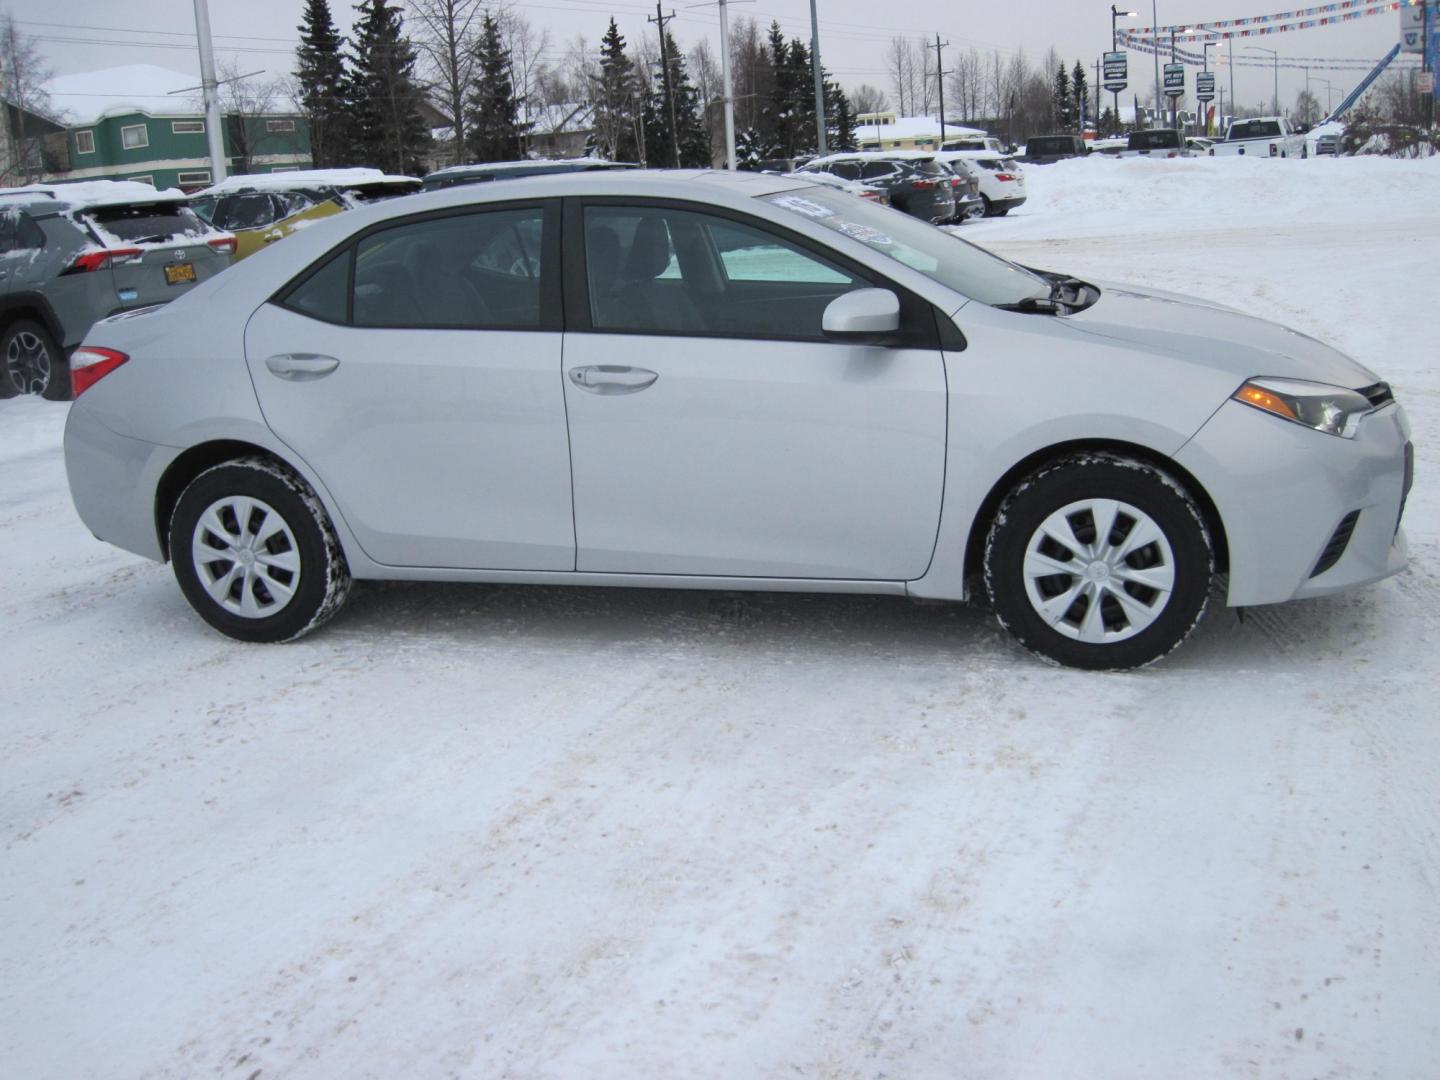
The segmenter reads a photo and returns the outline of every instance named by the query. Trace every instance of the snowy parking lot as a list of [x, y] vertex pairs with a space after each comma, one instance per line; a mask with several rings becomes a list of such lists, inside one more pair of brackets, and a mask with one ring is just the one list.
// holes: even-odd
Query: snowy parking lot
[[1192, 293], [1270, 317], [1338, 345], [1391, 381], [1415, 431], [1417, 481], [1405, 516], [1413, 563], [1399, 578], [1336, 597], [1237, 613], [1215, 605], [1189, 644], [1154, 668], [1121, 676], [1052, 669], [1022, 653], [983, 610], [883, 598], [361, 583], [329, 628], [292, 646], [245, 646], [217, 636], [189, 610], [168, 571], [91, 539], [71, 509], [60, 446], [65, 406], [32, 399], [0, 401], [0, 602], [5, 676], [0, 687], [0, 1077], [1027, 1077], [1427, 1077], [1440, 1058], [1440, 451], [1432, 273], [1440, 241], [1440, 162], [1094, 159], [1029, 170], [1030, 203], [958, 233], [1032, 266]]

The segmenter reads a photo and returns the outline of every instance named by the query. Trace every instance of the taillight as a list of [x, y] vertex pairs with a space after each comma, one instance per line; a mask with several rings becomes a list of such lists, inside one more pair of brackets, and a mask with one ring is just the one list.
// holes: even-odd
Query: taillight
[[917, 190], [924, 190], [934, 188], [936, 185], [934, 181], [928, 180], [917, 179], [913, 181], [913, 188]]
[[82, 346], [73, 353], [70, 359], [71, 381], [72, 393], [75, 398], [128, 360], [128, 355], [118, 351], [97, 347]]
[[1018, 179], [1017, 175], [1009, 173], [1005, 173], [1001, 172], [996, 174], [996, 180], [1003, 182], [1010, 182]]
[[139, 248], [122, 248], [118, 249], [92, 250], [83, 252], [77, 255], [65, 273], [83, 273], [101, 270], [111, 265], [113, 261], [121, 261], [143, 256], [143, 250]]
[[861, 191], [860, 196], [865, 199], [875, 200], [879, 198], [879, 193], [872, 191]]
[[218, 253], [223, 253], [233, 255], [237, 247], [237, 238], [233, 235], [225, 235], [225, 236], [214, 238], [207, 241], [208, 245]]

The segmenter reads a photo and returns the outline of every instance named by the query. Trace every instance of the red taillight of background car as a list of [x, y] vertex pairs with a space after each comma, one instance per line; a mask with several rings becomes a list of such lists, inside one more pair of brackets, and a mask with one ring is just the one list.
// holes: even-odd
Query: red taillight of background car
[[936, 183], [930, 180], [916, 179], [912, 185], [915, 190], [924, 190], [936, 187]]
[[868, 190], [860, 192], [860, 197], [864, 199], [877, 200], [880, 198], [880, 193]]
[[1001, 172], [996, 172], [996, 180], [1003, 182], [1009, 182], [1017, 180], [1018, 176], [1014, 174]]
[[209, 246], [218, 253], [222, 253], [234, 255], [237, 248], [237, 238], [233, 235], [227, 235], [211, 239], [207, 241]]
[[126, 362], [129, 358], [127, 354], [110, 349], [81, 346], [72, 355], [70, 361], [72, 394], [77, 398], [101, 379]]
[[77, 255], [65, 273], [86, 273], [104, 269], [111, 265], [113, 261], [121, 261], [142, 256], [144, 250], [137, 248], [110, 249], [85, 251]]

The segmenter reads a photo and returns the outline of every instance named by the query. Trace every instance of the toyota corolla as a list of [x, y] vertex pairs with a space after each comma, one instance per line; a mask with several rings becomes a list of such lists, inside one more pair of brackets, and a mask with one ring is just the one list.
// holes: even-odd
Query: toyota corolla
[[1407, 560], [1400, 521], [1413, 461], [1406, 418], [1381, 378], [1320, 341], [1220, 305], [1018, 266], [926, 224], [831, 189], [771, 175], [632, 171], [464, 187], [384, 203], [327, 219], [162, 307], [100, 321], [71, 361], [75, 394], [64, 445], [78, 515], [98, 538], [173, 566], [181, 590], [206, 623], [245, 642], [293, 640], [336, 614], [353, 578], [876, 593], [990, 602], [1001, 623], [1034, 653], [1079, 668], [1130, 668], [1161, 658], [1189, 635], [1215, 592], [1230, 606], [1267, 604], [1335, 592], [1396, 574]]

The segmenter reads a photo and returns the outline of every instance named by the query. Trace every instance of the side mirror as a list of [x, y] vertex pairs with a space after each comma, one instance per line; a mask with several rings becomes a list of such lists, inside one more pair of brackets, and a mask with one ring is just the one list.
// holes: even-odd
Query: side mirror
[[884, 289], [867, 288], [848, 292], [831, 301], [823, 313], [822, 330], [824, 336], [832, 340], [861, 344], [873, 344], [898, 331], [900, 312], [899, 298], [892, 292]]

